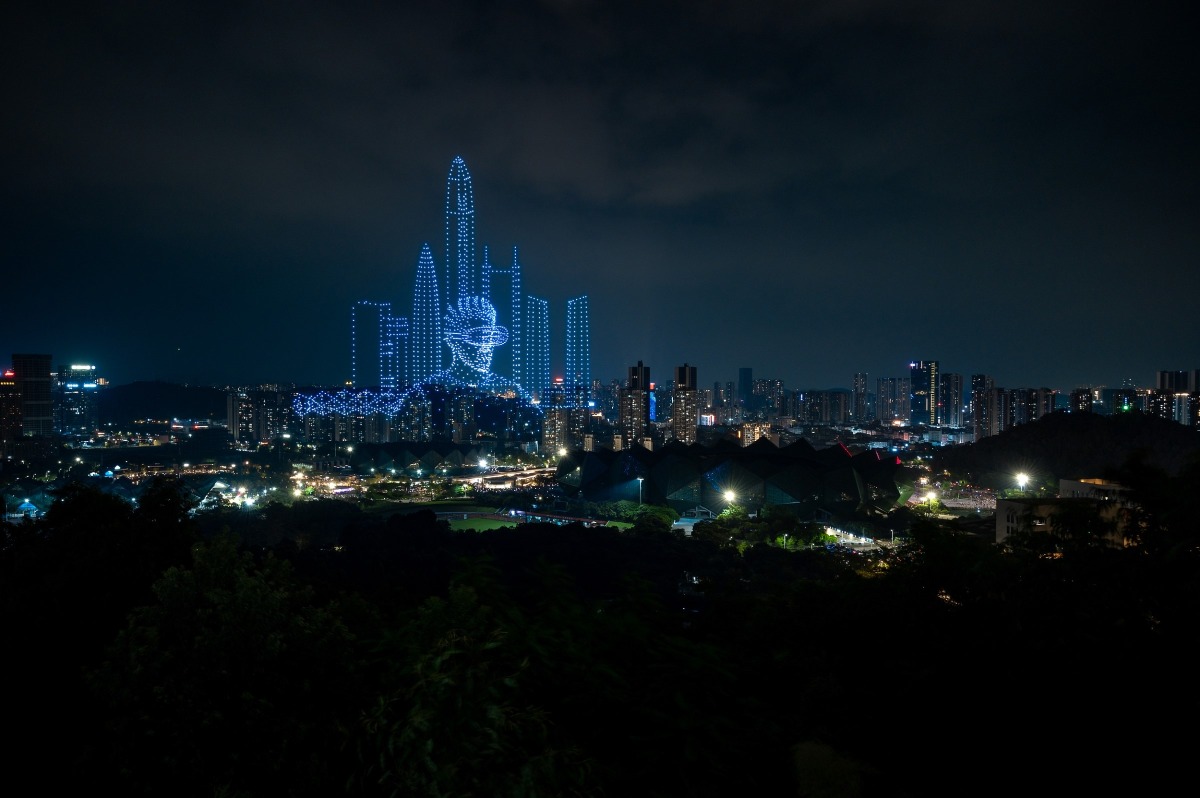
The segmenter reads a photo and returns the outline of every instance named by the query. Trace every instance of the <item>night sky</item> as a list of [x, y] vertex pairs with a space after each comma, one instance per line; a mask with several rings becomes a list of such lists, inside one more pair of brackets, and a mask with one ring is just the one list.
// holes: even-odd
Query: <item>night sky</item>
[[620, 378], [640, 359], [658, 383], [684, 362], [697, 366], [701, 386], [735, 379], [742, 365], [795, 389], [849, 387], [853, 372], [905, 377], [910, 359], [939, 359], [943, 372], [988, 373], [1004, 388], [1152, 385], [1156, 370], [1200, 369], [1197, 62], [1185, 3], [840, 1], [627, 3], [562, 1], [535, 3], [318, 4], [178, 3], [31, 4], [4, 12], [3, 299], [0, 353], [45, 352], [58, 363], [91, 362], [115, 384], [157, 379], [204, 384], [337, 384], [350, 377], [349, 312], [355, 300], [387, 301], [407, 315], [420, 248], [428, 241], [441, 267], [446, 179], [453, 157], [463, 156], [474, 180], [478, 249], [505, 265], [518, 247], [527, 292], [549, 299], [555, 336], [552, 371], [562, 374], [565, 300], [586, 293], [591, 305], [593, 377]]

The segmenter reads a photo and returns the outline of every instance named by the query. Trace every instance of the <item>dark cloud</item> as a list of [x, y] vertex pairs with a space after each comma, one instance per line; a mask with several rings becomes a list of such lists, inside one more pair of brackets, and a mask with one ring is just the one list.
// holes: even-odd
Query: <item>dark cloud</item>
[[[9, 113], [3, 163], [9, 297], [46, 296], [45, 274], [58, 274], [55, 325], [32, 301], [9, 302], [8, 347], [95, 359], [120, 380], [156, 376], [337, 382], [346, 375], [348, 307], [359, 298], [406, 302], [422, 243], [440, 255], [446, 170], [462, 154], [475, 178], [479, 241], [504, 262], [519, 245], [530, 290], [559, 303], [586, 290], [592, 297], [596, 376], [616, 377], [640, 358], [662, 376], [683, 360], [699, 365], [701, 380], [732, 378], [743, 364], [800, 388], [847, 384], [851, 373], [896, 374], [912, 358], [939, 358], [947, 371], [994, 373], [1004, 383], [1065, 387], [1200, 365], [1197, 340], [1178, 299], [1196, 294], [1196, 72], [1180, 8], [1167, 4], [862, 2], [599, 2], [370, 4], [125, 4], [82, 9], [40, 3], [11, 12], [0, 77]], [[87, 326], [98, 305], [136, 322]], [[164, 336], [135, 331], [185, 326], [206, 329], [202, 347], [192, 329]], [[190, 356], [170, 357], [173, 336], [190, 341]]]

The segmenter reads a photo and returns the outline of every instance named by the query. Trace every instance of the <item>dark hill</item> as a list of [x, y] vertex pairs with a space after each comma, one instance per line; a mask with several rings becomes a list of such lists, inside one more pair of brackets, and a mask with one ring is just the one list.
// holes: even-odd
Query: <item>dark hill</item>
[[1137, 413], [1103, 416], [1092, 413], [1069, 413], [1057, 412], [971, 444], [939, 449], [934, 455], [933, 465], [938, 471], [945, 470], [985, 487], [1009, 488], [1014, 486], [1014, 474], [1027, 472], [1035, 483], [1053, 483], [1062, 478], [1102, 477], [1111, 469], [1120, 468], [1133, 454], [1144, 455], [1146, 464], [1156, 466], [1174, 476], [1189, 461], [1200, 457], [1200, 434], [1195, 429], [1154, 416]]
[[121, 427], [143, 419], [167, 420], [176, 418], [183, 419], [224, 419], [226, 415], [226, 390], [204, 386], [194, 386], [154, 381], [148, 381], [106, 387], [98, 396], [98, 413], [101, 424], [112, 424]]

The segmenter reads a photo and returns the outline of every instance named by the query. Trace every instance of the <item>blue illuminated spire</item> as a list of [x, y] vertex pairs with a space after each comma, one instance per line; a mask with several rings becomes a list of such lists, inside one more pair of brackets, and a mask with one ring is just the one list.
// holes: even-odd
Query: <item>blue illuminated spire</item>
[[442, 348], [443, 344], [442, 323], [437, 275], [431, 250], [426, 242], [420, 253], [414, 290], [413, 305], [408, 341], [407, 375], [410, 385], [420, 382], [442, 369]]
[[457, 155], [452, 163], [447, 183], [445, 233], [446, 302], [451, 305], [464, 298], [479, 294], [481, 289], [476, 280], [474, 255], [475, 241], [475, 214], [471, 177], [462, 158]]

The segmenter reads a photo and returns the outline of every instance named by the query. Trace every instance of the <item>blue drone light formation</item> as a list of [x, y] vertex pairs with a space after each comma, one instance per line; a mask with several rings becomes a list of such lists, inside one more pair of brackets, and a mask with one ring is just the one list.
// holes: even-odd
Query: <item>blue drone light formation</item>
[[[423, 244], [418, 261], [411, 317], [390, 316], [390, 303], [359, 302], [352, 316], [352, 389], [297, 394], [294, 407], [299, 416], [402, 415], [429, 397], [430, 391], [471, 392], [518, 401], [541, 413], [539, 397], [551, 385], [548, 307], [546, 300], [523, 294], [520, 267], [514, 247], [511, 268], [493, 267], [485, 246], [482, 267], [475, 266], [475, 211], [471, 177], [461, 156], [454, 158], [447, 182], [444, 269], [438, 270], [428, 244]], [[571, 396], [582, 399], [590, 388], [589, 323], [586, 295], [568, 301], [567, 381], [576, 389]], [[512, 355], [505, 360], [512, 376], [507, 377], [492, 371], [493, 354], [508, 343]], [[498, 323], [497, 308], [488, 297], [497, 281], [512, 332]], [[367, 362], [380, 362], [377, 385], [360, 385], [358, 380]], [[369, 315], [376, 338], [359, 330], [358, 314]], [[450, 361], [445, 368], [443, 344], [450, 350]], [[443, 315], [441, 301], [449, 303]]]

